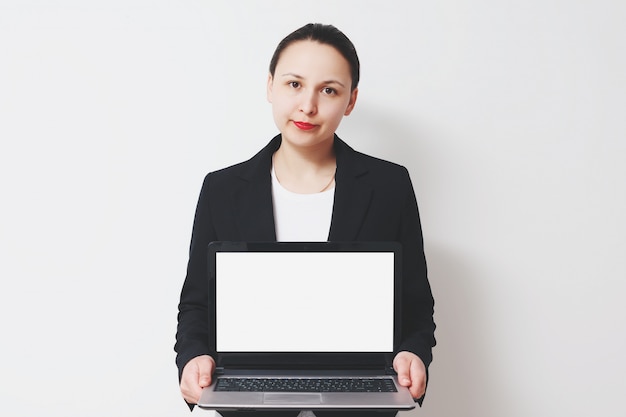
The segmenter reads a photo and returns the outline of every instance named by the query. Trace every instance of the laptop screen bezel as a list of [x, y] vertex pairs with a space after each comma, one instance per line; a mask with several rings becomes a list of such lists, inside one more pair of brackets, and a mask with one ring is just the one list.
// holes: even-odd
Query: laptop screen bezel
[[[209, 342], [211, 351], [217, 353], [217, 367], [231, 367], [288, 369], [297, 366], [301, 368], [330, 369], [380, 367], [389, 367], [393, 358], [393, 354], [400, 344], [401, 330], [402, 258], [402, 248], [400, 243], [387, 241], [380, 242], [257, 242], [215, 241], [208, 244], [209, 317]], [[215, 300], [216, 288], [216, 253], [221, 252], [304, 252], [302, 251], [321, 252], [390, 252], [394, 254], [394, 280], [393, 345], [395, 351], [383, 352], [234, 352], [216, 351], [216, 304]]]

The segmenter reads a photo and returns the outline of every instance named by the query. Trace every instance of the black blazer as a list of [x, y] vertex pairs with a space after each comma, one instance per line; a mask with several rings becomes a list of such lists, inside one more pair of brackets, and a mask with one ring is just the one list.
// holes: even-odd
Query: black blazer
[[[411, 351], [418, 355], [427, 367], [432, 359], [432, 348], [435, 344], [433, 313], [433, 300], [427, 276], [418, 208], [408, 172], [404, 167], [357, 152], [336, 136], [334, 142], [337, 163], [335, 197], [328, 241], [400, 241], [403, 246], [403, 317], [402, 342], [398, 349]], [[271, 188], [271, 161], [282, 140], [279, 134], [254, 157], [247, 161], [209, 174], [205, 177], [195, 214], [186, 279], [182, 289], [179, 307], [176, 349], [179, 374], [190, 359], [203, 354], [216, 355], [210, 349], [208, 326], [208, 303], [207, 246], [209, 242], [219, 240], [242, 241], [276, 241]]]

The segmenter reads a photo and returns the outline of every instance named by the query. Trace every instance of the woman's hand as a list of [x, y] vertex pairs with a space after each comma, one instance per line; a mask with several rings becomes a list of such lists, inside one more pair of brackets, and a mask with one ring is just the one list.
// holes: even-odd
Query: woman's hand
[[406, 351], [400, 351], [395, 357], [393, 363], [394, 370], [397, 372], [400, 385], [408, 387], [413, 398], [418, 399], [424, 395], [426, 386], [426, 369], [422, 360], [414, 353]]
[[180, 387], [183, 398], [190, 404], [197, 404], [201, 395], [202, 389], [210, 385], [213, 373], [216, 365], [214, 359], [208, 355], [202, 355], [192, 359], [184, 366], [181, 378]]

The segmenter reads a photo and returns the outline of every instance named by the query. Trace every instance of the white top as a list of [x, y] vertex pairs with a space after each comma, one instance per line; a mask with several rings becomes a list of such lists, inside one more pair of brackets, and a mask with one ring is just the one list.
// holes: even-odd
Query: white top
[[333, 208], [335, 185], [323, 192], [310, 194], [297, 194], [286, 189], [279, 183], [272, 165], [271, 175], [272, 179], [272, 194], [277, 241], [328, 241]]

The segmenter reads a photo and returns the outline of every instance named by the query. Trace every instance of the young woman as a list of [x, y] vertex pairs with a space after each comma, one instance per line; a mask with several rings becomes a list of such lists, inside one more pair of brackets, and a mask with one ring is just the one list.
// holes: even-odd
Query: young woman
[[[289, 35], [279, 44], [271, 60], [267, 86], [267, 97], [272, 106], [274, 119], [280, 133], [251, 160], [206, 175], [195, 214], [187, 274], [180, 300], [176, 349], [182, 395], [189, 404], [196, 404], [203, 387], [210, 384], [215, 365], [214, 353], [209, 349], [206, 249], [209, 242], [219, 240], [242, 241], [397, 241], [403, 245], [403, 316], [402, 339], [393, 363], [401, 384], [407, 386], [415, 399], [421, 400], [425, 392], [428, 366], [431, 362], [434, 340], [433, 301], [427, 277], [418, 207], [408, 172], [404, 167], [356, 152], [336, 136], [335, 132], [343, 117], [351, 113], [358, 98], [359, 62], [354, 45], [341, 31], [330, 25], [308, 24]], [[332, 415], [327, 412], [316, 412], [316, 416]], [[298, 415], [272, 412], [267, 415]]]

